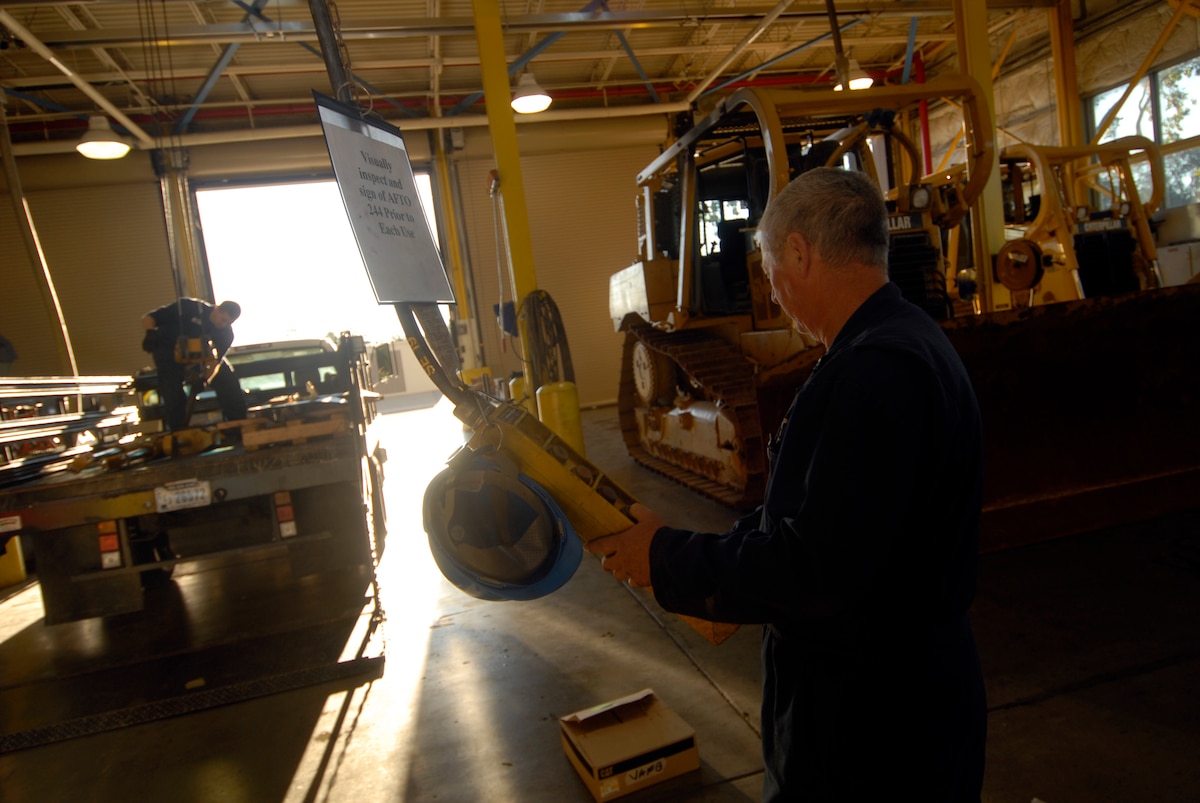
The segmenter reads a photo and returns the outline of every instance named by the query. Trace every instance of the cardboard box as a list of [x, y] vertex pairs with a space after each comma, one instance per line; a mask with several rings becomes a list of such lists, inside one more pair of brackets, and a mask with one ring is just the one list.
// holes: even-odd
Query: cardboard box
[[609, 801], [700, 768], [694, 730], [649, 689], [559, 718], [564, 752], [585, 782], [596, 801]]

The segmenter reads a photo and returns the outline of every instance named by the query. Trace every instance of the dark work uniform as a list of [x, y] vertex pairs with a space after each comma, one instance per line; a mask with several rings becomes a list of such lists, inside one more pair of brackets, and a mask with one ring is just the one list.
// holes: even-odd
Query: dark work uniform
[[245, 398], [232, 367], [224, 358], [233, 341], [232, 327], [217, 328], [209, 317], [215, 305], [193, 298], [184, 298], [146, 313], [156, 321], [157, 330], [148, 332], [142, 346], [153, 356], [158, 379], [158, 391], [164, 407], [165, 423], [168, 430], [174, 431], [187, 427], [187, 395], [183, 390], [186, 366], [175, 360], [175, 344], [180, 335], [211, 340], [222, 362], [221, 368], [210, 383], [217, 396], [225, 420], [240, 420], [246, 418], [247, 408]]
[[975, 590], [982, 480], [981, 425], [977, 401], [962, 362], [936, 323], [889, 284], [871, 296], [849, 319], [796, 398], [771, 447], [771, 473], [763, 506], [722, 535], [661, 528], [649, 549], [654, 596], [666, 610], [732, 623], [762, 623], [764, 801], [884, 801], [909, 797], [923, 801], [980, 801], [986, 732], [986, 702], [976, 646], [966, 615]]

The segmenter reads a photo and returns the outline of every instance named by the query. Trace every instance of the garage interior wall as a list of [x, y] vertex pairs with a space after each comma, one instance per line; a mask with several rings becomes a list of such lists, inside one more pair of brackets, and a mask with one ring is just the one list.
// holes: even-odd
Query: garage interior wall
[[[175, 295], [159, 184], [150, 167], [148, 154], [138, 154], [125, 165], [99, 165], [113, 170], [98, 170], [81, 156], [69, 155], [18, 160], [21, 183], [68, 327], [81, 375], [130, 374], [150, 363], [140, 347], [142, 332], [140, 318], [145, 312], [171, 300]], [[6, 188], [0, 203], [0, 284], [3, 288], [3, 302], [0, 306], [0, 329], [13, 343], [19, 355], [13, 371], [26, 376], [70, 374], [59, 355], [56, 318], [43, 299], [41, 267], [27, 249], [18, 227], [22, 226]]]
[[[608, 277], [637, 260], [636, 176], [655, 156], [659, 149], [645, 145], [597, 151], [535, 155], [521, 159], [537, 285], [552, 297], [562, 317], [581, 405], [588, 406], [616, 401], [623, 334], [616, 333], [608, 311]], [[484, 351], [493, 376], [507, 378], [522, 368], [515, 350], [525, 348], [518, 338], [504, 344], [492, 310], [500, 297], [500, 275], [504, 276], [504, 300], [513, 300], [507, 264], [498, 265], [496, 217], [502, 214], [488, 194], [489, 174], [495, 163], [487, 159], [463, 160], [458, 167], [465, 228], [474, 274]]]

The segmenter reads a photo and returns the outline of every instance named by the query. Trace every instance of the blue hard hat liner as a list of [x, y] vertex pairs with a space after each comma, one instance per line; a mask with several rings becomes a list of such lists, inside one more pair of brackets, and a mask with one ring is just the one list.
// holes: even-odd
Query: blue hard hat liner
[[471, 596], [488, 600], [529, 600], [550, 594], [568, 581], [582, 560], [582, 543], [555, 500], [539, 484], [507, 463], [492, 456], [459, 454], [427, 487], [424, 499], [424, 522], [432, 555], [446, 579]]

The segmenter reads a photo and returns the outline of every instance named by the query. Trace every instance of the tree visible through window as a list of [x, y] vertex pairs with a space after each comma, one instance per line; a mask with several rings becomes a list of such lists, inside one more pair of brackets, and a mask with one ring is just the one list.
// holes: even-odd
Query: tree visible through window
[[[1200, 135], [1200, 56], [1159, 73], [1160, 103], [1163, 118], [1161, 140], [1165, 144], [1174, 143]], [[1200, 146], [1165, 155], [1164, 160], [1167, 182], [1165, 205], [1169, 207], [1200, 201]]]
[[[1164, 207], [1174, 207], [1200, 201], [1200, 142], [1192, 147], [1172, 148], [1172, 144], [1200, 140], [1200, 56], [1148, 75], [1139, 82], [1103, 134], [1101, 141], [1109, 141], [1123, 136], [1136, 135], [1144, 136], [1164, 148], [1164, 169], [1166, 181]], [[1098, 127], [1124, 93], [1126, 86], [1119, 86], [1094, 96], [1090, 105], [1093, 127]], [[1149, 198], [1150, 182], [1148, 165], [1135, 163], [1135, 173], [1139, 192], [1144, 199]]]

